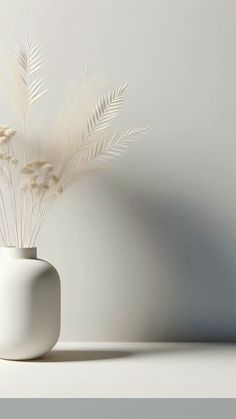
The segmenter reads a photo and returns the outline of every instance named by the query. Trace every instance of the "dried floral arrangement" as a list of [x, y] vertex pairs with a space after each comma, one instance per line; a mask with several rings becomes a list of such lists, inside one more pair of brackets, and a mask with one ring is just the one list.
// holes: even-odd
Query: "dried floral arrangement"
[[[41, 45], [29, 35], [17, 45], [16, 52], [10, 63], [11, 72], [14, 80], [13, 99], [19, 113], [22, 127], [20, 147], [17, 154], [15, 148], [20, 133], [6, 125], [0, 125], [0, 232], [1, 244], [5, 246], [28, 247], [33, 247], [41, 227], [51, 206], [58, 196], [70, 185], [79, 179], [82, 173], [91, 169], [97, 162], [118, 156], [125, 151], [131, 141], [135, 139], [147, 129], [144, 128], [129, 129], [120, 134], [112, 134], [110, 129], [114, 119], [121, 110], [127, 91], [127, 83], [104, 96], [91, 106], [85, 121], [81, 123], [79, 107], [77, 103], [68, 118], [67, 125], [57, 134], [55, 143], [51, 145], [51, 154], [45, 149], [45, 159], [42, 151], [39, 159], [30, 160], [31, 139], [28, 130], [28, 123], [31, 107], [44, 96], [47, 91], [44, 87], [44, 80], [39, 74], [44, 64]], [[50, 159], [46, 156], [50, 155]]]

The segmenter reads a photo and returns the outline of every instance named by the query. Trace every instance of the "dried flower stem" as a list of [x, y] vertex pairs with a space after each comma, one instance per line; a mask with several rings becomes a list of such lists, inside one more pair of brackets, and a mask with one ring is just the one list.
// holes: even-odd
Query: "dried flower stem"
[[10, 246], [10, 242], [11, 242], [10, 238], [10, 234], [9, 229], [8, 220], [5, 204], [3, 194], [1, 188], [0, 189], [0, 195], [3, 211], [4, 220], [4, 224], [6, 227], [6, 242], [8, 246]]
[[41, 216], [39, 220], [38, 225], [36, 229], [34, 237], [33, 237], [31, 245], [34, 246], [41, 227], [43, 223], [44, 222], [48, 212], [53, 204], [54, 203], [54, 199], [52, 198], [50, 199], [49, 199], [47, 204], [41, 214]]
[[[119, 114], [127, 93], [127, 83], [116, 89], [91, 104], [88, 98], [88, 81], [86, 81], [85, 88], [81, 89], [78, 102], [76, 99], [71, 114], [66, 116], [66, 123], [62, 132], [57, 133], [55, 149], [53, 143], [47, 146], [44, 155], [51, 156], [50, 161], [38, 159], [32, 161], [28, 161], [31, 154], [28, 123], [32, 105], [38, 101], [46, 92], [43, 86], [43, 78], [38, 76], [39, 70], [44, 66], [40, 43], [32, 41], [30, 34], [26, 39], [22, 40], [17, 48], [16, 59], [11, 69], [15, 82], [16, 89], [8, 89], [14, 93], [14, 99], [21, 117], [21, 123], [23, 134], [23, 147], [18, 159], [15, 158], [12, 140], [16, 133], [13, 129], [5, 125], [0, 125], [0, 183], [0, 223], [0, 239], [5, 246], [34, 246], [40, 230], [49, 210], [59, 194], [60, 194], [75, 181], [79, 180], [82, 173], [96, 167], [100, 160], [106, 160], [121, 155], [127, 148], [129, 142], [142, 133], [145, 129], [130, 129], [118, 136], [112, 134], [110, 130], [115, 117]], [[9, 228], [14, 226], [14, 232]]]

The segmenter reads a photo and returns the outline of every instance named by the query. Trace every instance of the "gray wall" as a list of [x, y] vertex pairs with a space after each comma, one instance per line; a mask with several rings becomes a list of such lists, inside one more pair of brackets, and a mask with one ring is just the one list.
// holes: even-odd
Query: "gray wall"
[[[30, 21], [33, 34], [42, 41], [45, 51], [50, 89], [47, 106], [44, 110], [47, 120], [54, 116], [54, 111], [62, 100], [67, 86], [76, 86], [85, 59], [91, 68], [112, 76], [116, 85], [127, 79], [131, 82], [129, 100], [121, 120], [123, 126], [149, 125], [152, 129], [126, 156], [113, 164], [112, 170], [83, 177], [80, 183], [66, 193], [52, 210], [39, 239], [39, 254], [53, 263], [62, 274], [62, 340], [210, 340], [221, 339], [234, 340], [236, 336], [235, 193], [236, 33], [235, 17], [236, 2], [232, 0], [46, 0], [2, 0], [0, 34], [1, 44], [9, 46], [25, 32]], [[7, 108], [8, 122], [12, 118]]]

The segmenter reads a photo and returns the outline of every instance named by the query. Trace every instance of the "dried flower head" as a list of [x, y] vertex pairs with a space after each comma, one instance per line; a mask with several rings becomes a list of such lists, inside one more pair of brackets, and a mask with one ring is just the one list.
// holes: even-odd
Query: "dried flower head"
[[26, 175], [34, 173], [34, 170], [26, 166], [24, 167], [20, 170], [21, 173]]
[[47, 160], [38, 159], [40, 160], [36, 160], [28, 164], [27, 164], [26, 168], [27, 167], [34, 169], [42, 168], [47, 165], [49, 164], [51, 164], [46, 161]]
[[15, 158], [11, 158], [11, 162], [13, 165], [17, 165], [18, 164], [18, 160]]
[[58, 184], [60, 180], [59, 179], [57, 176], [53, 175], [51, 175], [51, 181], [56, 184]]
[[0, 145], [8, 143], [14, 136], [16, 132], [16, 131], [5, 125], [1, 125], [0, 128]]
[[45, 163], [42, 167], [42, 169], [46, 172], [52, 172], [54, 168], [52, 164], [50, 163]]
[[56, 191], [55, 185], [58, 185], [60, 180], [53, 172], [54, 167], [51, 163], [44, 160], [37, 160], [29, 163], [21, 169], [21, 173], [23, 174], [25, 178], [22, 187], [25, 190], [36, 190], [38, 193], [48, 191], [54, 193], [55, 189]]

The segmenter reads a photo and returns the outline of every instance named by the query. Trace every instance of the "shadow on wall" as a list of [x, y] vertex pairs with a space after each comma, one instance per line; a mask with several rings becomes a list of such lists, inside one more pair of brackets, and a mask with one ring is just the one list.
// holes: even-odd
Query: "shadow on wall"
[[224, 226], [215, 220], [211, 213], [202, 211], [200, 207], [193, 202], [187, 202], [175, 196], [163, 196], [159, 195], [157, 203], [147, 197], [136, 192], [131, 197], [130, 190], [124, 185], [116, 184], [114, 189], [114, 178], [111, 185], [107, 180], [105, 187], [112, 189], [111, 193], [118, 193], [121, 203], [128, 200], [131, 211], [149, 235], [156, 249], [161, 245], [172, 271], [171, 277], [160, 279], [157, 275], [156, 280], [155, 292], [158, 293], [158, 287], [163, 287], [163, 281], [167, 281], [169, 286], [165, 288], [165, 296], [167, 305], [171, 303], [170, 314], [164, 331], [159, 329], [160, 319], [156, 319], [156, 330], [149, 330], [149, 334], [156, 337], [156, 340], [189, 340], [236, 341], [236, 265], [235, 260], [236, 244]]

